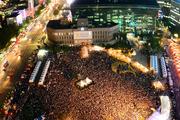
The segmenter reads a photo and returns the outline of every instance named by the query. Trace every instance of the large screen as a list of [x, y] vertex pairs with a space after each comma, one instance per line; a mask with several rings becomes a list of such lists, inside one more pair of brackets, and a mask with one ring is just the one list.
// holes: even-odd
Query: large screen
[[74, 31], [74, 39], [79, 40], [83, 40], [92, 39], [92, 31]]

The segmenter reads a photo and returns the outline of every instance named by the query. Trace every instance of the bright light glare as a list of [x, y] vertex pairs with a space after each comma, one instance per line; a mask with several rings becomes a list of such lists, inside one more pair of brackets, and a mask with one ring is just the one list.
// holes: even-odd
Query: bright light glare
[[154, 80], [153, 85], [155, 88], [155, 89], [160, 90], [165, 90], [165, 88], [163, 84], [159, 81], [155, 81]]
[[176, 37], [177, 39], [179, 37], [177, 33], [173, 35]]
[[92, 82], [92, 80], [87, 77], [86, 78], [86, 79], [80, 81], [76, 84], [80, 87], [83, 88], [91, 84]]
[[18, 60], [22, 59], [21, 58], [21, 56], [18, 56]]
[[171, 105], [170, 100], [168, 96], [160, 96], [161, 105], [159, 109], [152, 114], [147, 120], [170, 120], [170, 115]]
[[41, 49], [40, 51], [39, 49], [38, 55], [37, 53], [38, 58], [42, 58], [47, 55], [48, 51], [43, 49]]
[[16, 40], [16, 38], [14, 37], [10, 40], [13, 42], [17, 41]]
[[75, 1], [73, 0], [67, 0], [67, 3], [70, 5]]
[[105, 50], [105, 48], [98, 46], [93, 46], [92, 50], [93, 49], [95, 51], [101, 51]]
[[81, 58], [85, 58], [89, 57], [88, 48], [85, 46], [84, 45], [81, 49]]

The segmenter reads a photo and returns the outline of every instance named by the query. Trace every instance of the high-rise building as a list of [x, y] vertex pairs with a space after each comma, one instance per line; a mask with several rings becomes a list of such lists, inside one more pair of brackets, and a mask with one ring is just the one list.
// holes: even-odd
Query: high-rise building
[[47, 28], [47, 33], [48, 39], [50, 43], [60, 44], [71, 45], [80, 45], [85, 44], [100, 43], [109, 42], [114, 39], [114, 34], [118, 32], [118, 26], [116, 23], [106, 24], [99, 26], [99, 24], [94, 23], [94, 25], [93, 26], [89, 26], [88, 21], [88, 19], [87, 19], [81, 18], [83, 19], [78, 19], [78, 21], [74, 23], [70, 23], [66, 20], [50, 20], [47, 25], [46, 30]]
[[157, 2], [160, 6], [161, 7], [165, 7], [170, 8], [171, 6], [171, 0], [157, 0]]
[[76, 0], [71, 6], [71, 8], [73, 16], [73, 21], [77, 21], [78, 18], [82, 18], [83, 17], [88, 18], [90, 26], [91, 24], [92, 26], [94, 21], [100, 25], [104, 23], [114, 22], [119, 24], [119, 30], [125, 32], [144, 32], [154, 30], [156, 26], [156, 21], [158, 10], [160, 9], [158, 4], [157, 4], [156, 0]]
[[28, 0], [28, 16], [34, 17], [35, 13], [34, 2], [34, 0]]
[[163, 18], [169, 18], [170, 11], [171, 5], [171, 0], [157, 0], [157, 2], [161, 8], [161, 9], [158, 14], [159, 14], [159, 17], [161, 18], [165, 17]]
[[170, 17], [171, 24], [175, 26], [179, 26], [180, 28], [180, 0], [171, 0], [171, 4]]

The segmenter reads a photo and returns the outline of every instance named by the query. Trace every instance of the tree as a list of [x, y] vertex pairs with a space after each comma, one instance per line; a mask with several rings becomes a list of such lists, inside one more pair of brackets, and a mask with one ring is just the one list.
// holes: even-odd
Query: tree
[[154, 54], [155, 54], [161, 51], [162, 49], [160, 45], [160, 38], [159, 38], [155, 36], [154, 37], [152, 33], [149, 33], [147, 36], [147, 40], [145, 44], [143, 46], [143, 50], [142, 48], [143, 53], [147, 55]]
[[55, 11], [54, 9], [53, 15], [56, 16], [58, 15], [59, 11], [57, 8]]
[[47, 0], [47, 4], [49, 4], [51, 1], [52, 0]]
[[38, 8], [38, 9], [35, 14], [37, 16], [39, 16], [41, 14], [41, 10], [45, 7], [42, 5], [41, 4]]
[[4, 48], [10, 40], [11, 38], [16, 37], [19, 33], [19, 27], [15, 24], [11, 24], [7, 26], [0, 30], [0, 39], [1, 37], [0, 44], [0, 49]]
[[0, 109], [2, 109], [4, 105], [4, 103], [0, 102]]

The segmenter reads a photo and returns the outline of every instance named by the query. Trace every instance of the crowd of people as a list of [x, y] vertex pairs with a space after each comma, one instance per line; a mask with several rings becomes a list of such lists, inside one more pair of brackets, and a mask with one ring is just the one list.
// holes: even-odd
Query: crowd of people
[[[35, 94], [41, 102], [43, 106], [46, 120], [107, 120], [105, 119], [111, 120], [123, 120], [146, 119], [152, 113], [151, 109], [154, 108], [156, 109], [159, 104], [158, 101], [158, 97], [155, 93], [151, 88], [150, 84], [145, 82], [147, 80], [149, 83], [148, 79], [152, 79], [150, 75], [138, 72], [136, 76], [128, 73], [122, 75], [114, 72], [111, 69], [111, 64], [117, 61], [117, 60], [109, 56], [104, 52], [100, 52], [92, 51], [88, 58], [80, 58], [80, 49], [81, 48], [77, 47], [72, 50], [68, 52], [64, 53], [56, 53], [51, 56], [51, 64], [47, 75], [45, 79], [45, 88], [40, 88], [36, 90]], [[77, 88], [76, 83], [79, 79], [84, 79], [87, 77], [94, 82], [86, 88], [81, 90]]]

